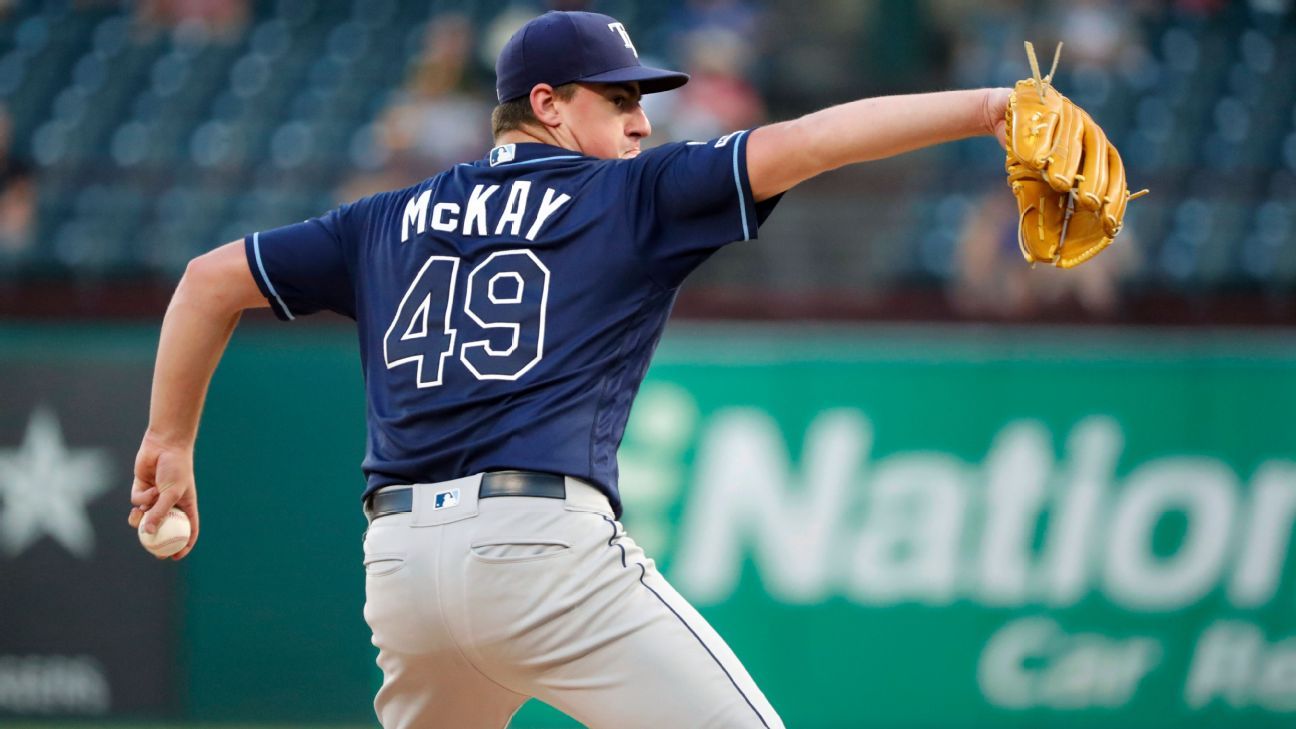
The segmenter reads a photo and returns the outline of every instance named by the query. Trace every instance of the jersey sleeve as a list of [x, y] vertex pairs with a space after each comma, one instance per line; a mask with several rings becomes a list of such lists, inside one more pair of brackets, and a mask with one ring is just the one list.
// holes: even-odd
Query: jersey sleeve
[[355, 290], [354, 279], [356, 242], [349, 225], [356, 204], [342, 206], [322, 216], [302, 222], [251, 234], [244, 239], [246, 257], [255, 281], [278, 318], [287, 321], [322, 310], [328, 310], [355, 319]]
[[748, 131], [739, 131], [704, 143], [690, 142], [667, 144], [647, 151], [631, 162], [639, 168], [631, 175], [632, 199], [638, 201], [635, 239], [656, 280], [664, 285], [675, 286], [719, 248], [731, 242], [755, 239], [759, 228], [782, 195], [757, 203], [753, 200], [746, 162]]

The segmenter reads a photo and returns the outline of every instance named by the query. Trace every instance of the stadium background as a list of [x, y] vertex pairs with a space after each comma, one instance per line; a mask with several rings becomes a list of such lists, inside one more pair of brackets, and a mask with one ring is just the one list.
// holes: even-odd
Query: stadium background
[[[263, 311], [246, 316], [214, 381], [196, 457], [205, 524], [198, 550], [181, 565], [151, 561], [124, 525], [133, 453], [145, 423], [153, 350], [168, 295], [189, 258], [244, 233], [312, 216], [370, 191], [403, 185], [486, 150], [494, 54], [515, 26], [545, 7], [597, 9], [625, 21], [643, 58], [695, 74], [685, 91], [646, 100], [656, 139], [705, 138], [860, 96], [1011, 83], [1027, 72], [1020, 41], [1066, 42], [1057, 85], [1098, 118], [1124, 154], [1133, 185], [1154, 191], [1133, 205], [1118, 245], [1074, 272], [1026, 268], [1017, 251], [1000, 150], [983, 138], [829, 174], [790, 193], [757, 242], [724, 249], [691, 278], [633, 415], [621, 455], [629, 530], [728, 639], [792, 727], [1282, 727], [1296, 721], [1296, 578], [1289, 555], [1296, 508], [1296, 344], [1296, 21], [1286, 0], [1089, 2], [691, 0], [687, 2], [472, 2], [169, 0], [142, 2], [1, 0], [0, 13], [0, 417], [0, 726], [373, 725], [369, 703], [378, 678], [361, 613], [359, 490], [364, 408], [353, 338], [340, 318], [278, 325]], [[533, 701], [514, 724], [557, 728], [571, 723]]]

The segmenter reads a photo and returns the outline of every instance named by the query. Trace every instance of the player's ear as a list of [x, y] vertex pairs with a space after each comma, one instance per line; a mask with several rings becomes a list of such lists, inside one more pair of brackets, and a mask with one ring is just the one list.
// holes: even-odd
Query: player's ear
[[562, 116], [556, 105], [557, 98], [552, 86], [542, 83], [534, 86], [530, 93], [530, 101], [533, 114], [538, 121], [547, 127], [556, 127], [561, 124]]

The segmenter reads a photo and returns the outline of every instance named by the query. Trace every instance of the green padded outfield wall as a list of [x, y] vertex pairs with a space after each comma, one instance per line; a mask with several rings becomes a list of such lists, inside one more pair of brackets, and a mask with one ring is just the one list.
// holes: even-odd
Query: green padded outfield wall
[[[674, 325], [642, 389], [621, 454], [628, 529], [729, 641], [791, 727], [1289, 727], [1296, 723], [1296, 573], [1290, 558], [1296, 496], [1296, 345], [1282, 338], [1200, 332], [990, 329], [807, 329]], [[280, 327], [241, 330], [212, 387], [197, 456], [204, 521], [202, 542], [181, 573], [185, 612], [178, 636], [185, 677], [184, 714], [205, 719], [366, 721], [378, 678], [361, 613], [359, 461], [363, 451], [363, 405], [358, 360], [345, 330]], [[35, 338], [56, 337], [78, 358], [110, 345], [151, 347], [154, 330], [3, 333], [0, 361]], [[522, 710], [519, 726], [571, 726], [556, 713], [533, 704]]]
[[1289, 558], [1296, 499], [1296, 350], [1272, 340], [1229, 338], [1194, 331], [1173, 339], [1159, 333], [941, 331], [927, 335], [880, 332], [809, 336], [755, 329], [673, 337], [642, 391], [623, 452], [629, 530], [655, 546], [673, 583], [728, 637], [792, 727], [1062, 727], [1288, 727], [1296, 725], [1296, 573]]

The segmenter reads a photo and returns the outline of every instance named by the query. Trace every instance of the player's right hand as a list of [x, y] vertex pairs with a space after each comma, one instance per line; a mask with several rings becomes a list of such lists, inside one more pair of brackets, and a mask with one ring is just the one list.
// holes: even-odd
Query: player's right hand
[[170, 558], [177, 560], [182, 559], [192, 551], [199, 533], [199, 519], [194, 475], [192, 446], [185, 447], [166, 443], [150, 431], [145, 434], [136, 458], [131, 495], [132, 508], [128, 520], [132, 528], [138, 528], [142, 520], [146, 530], [154, 533], [171, 507], [177, 507], [187, 515], [191, 526], [191, 536], [185, 547]]

